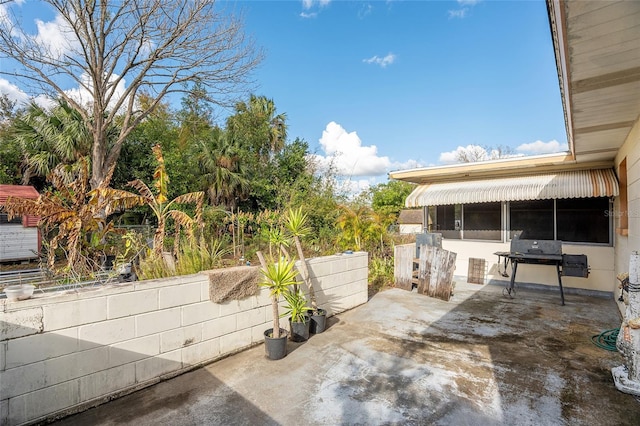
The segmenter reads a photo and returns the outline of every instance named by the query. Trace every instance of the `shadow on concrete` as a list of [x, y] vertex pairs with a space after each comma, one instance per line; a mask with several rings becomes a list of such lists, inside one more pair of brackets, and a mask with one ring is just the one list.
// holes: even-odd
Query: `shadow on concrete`
[[566, 292], [566, 306], [561, 306], [557, 289], [538, 291], [519, 289], [514, 299], [505, 298], [499, 286], [458, 283], [454, 297], [448, 302], [397, 289], [380, 292], [364, 305], [330, 318], [330, 328], [292, 349], [284, 359], [277, 361], [266, 360], [263, 345], [250, 349], [61, 421], [60, 425], [100, 425], [123, 424], [149, 425], [226, 424], [335, 425], [339, 424], [546, 425], [637, 425], [640, 418], [640, 403], [633, 397], [616, 390], [609, 369], [622, 363], [621, 355], [596, 347], [591, 340], [592, 335], [620, 326], [620, 316], [613, 300]]
[[[3, 339], [0, 344], [0, 424], [9, 426], [28, 423], [47, 423], [56, 418], [66, 417], [58, 423], [72, 425], [103, 424], [131, 424], [144, 417], [154, 419], [152, 424], [198, 424], [200, 418], [223, 425], [231, 418], [246, 419], [237, 424], [275, 424], [268, 415], [206, 371], [189, 363], [189, 344], [159, 355], [160, 335], [147, 336], [125, 342], [128, 347], [145, 346], [147, 353], [101, 344], [103, 336], [95, 335], [95, 341], [77, 339], [78, 328], [59, 330], [42, 334], [40, 330], [2, 320], [0, 324]], [[202, 398], [204, 388], [216, 403], [208, 408], [194, 403]], [[111, 400], [117, 396], [124, 396], [101, 406], [109, 409], [109, 420], [101, 419], [102, 414], [93, 407]], [[192, 370], [190, 375], [174, 376]], [[159, 375], [164, 379], [173, 378], [159, 383]], [[194, 347], [207, 342], [195, 342]], [[11, 314], [2, 313], [5, 318]]]

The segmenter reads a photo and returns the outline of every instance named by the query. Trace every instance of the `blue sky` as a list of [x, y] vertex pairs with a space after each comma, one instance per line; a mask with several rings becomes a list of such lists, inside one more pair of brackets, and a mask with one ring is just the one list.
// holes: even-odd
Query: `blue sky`
[[[326, 163], [332, 159], [340, 172], [357, 188], [385, 181], [388, 171], [415, 167], [446, 164], [452, 160], [455, 151], [474, 144], [485, 147], [508, 146], [519, 154], [530, 155], [566, 149], [566, 135], [545, 1], [486, 1], [474, 0], [452, 1], [232, 1], [225, 3], [244, 12], [245, 29], [265, 51], [266, 57], [254, 76], [258, 86], [255, 93], [273, 99], [278, 112], [287, 114], [290, 141], [298, 137], [307, 141], [318, 160]], [[26, 23], [36, 17], [53, 24], [55, 16], [43, 15], [36, 2], [25, 1], [21, 8]], [[0, 92], [12, 93], [16, 88], [0, 76]]]
[[[260, 88], [257, 93], [273, 99], [279, 111], [288, 114], [289, 136], [304, 138], [317, 154], [327, 156], [326, 148], [319, 142], [331, 122], [329, 138], [343, 130], [346, 134], [331, 141], [332, 146], [350, 146], [349, 153], [359, 152], [352, 146], [360, 143], [360, 160], [373, 163], [379, 167], [354, 167], [356, 174], [378, 172], [382, 162], [390, 169], [444, 164], [449, 156], [443, 154], [471, 144], [494, 147], [508, 146], [518, 153], [529, 155], [566, 148], [566, 136], [554, 56], [545, 3], [541, 1], [377, 1], [371, 2], [319, 1], [241, 2], [246, 12], [246, 28], [266, 50], [267, 56], [258, 73]], [[353, 175], [354, 181], [379, 180], [380, 176]], [[388, 162], [376, 161], [371, 152], [374, 145], [377, 149], [375, 157], [388, 157]]]

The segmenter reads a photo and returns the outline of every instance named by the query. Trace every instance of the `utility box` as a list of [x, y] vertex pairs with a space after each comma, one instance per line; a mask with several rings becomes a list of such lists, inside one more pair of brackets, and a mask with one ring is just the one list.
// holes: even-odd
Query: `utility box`
[[438, 233], [421, 233], [416, 235], [416, 258], [420, 258], [420, 246], [425, 245], [440, 248], [442, 248], [442, 234]]

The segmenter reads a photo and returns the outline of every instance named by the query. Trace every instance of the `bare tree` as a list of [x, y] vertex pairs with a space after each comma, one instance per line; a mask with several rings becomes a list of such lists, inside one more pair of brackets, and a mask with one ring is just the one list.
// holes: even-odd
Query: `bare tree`
[[466, 147], [459, 147], [456, 151], [456, 161], [460, 163], [467, 163], [501, 159], [516, 156], [515, 152], [511, 147], [499, 145], [495, 147], [473, 145], [469, 145]]
[[[91, 164], [91, 188], [97, 188], [108, 184], [127, 135], [167, 96], [176, 92], [187, 92], [194, 82], [207, 89], [208, 100], [221, 105], [233, 105], [232, 95], [243, 89], [250, 90], [250, 75], [262, 58], [262, 54], [245, 35], [239, 18], [219, 8], [214, 0], [45, 0], [57, 13], [56, 21], [65, 40], [61, 44], [27, 32], [5, 4], [0, 12], [0, 58], [12, 58], [20, 64], [15, 70], [3, 65], [0, 75], [6, 75], [33, 96], [44, 94], [51, 98], [63, 98], [81, 113], [92, 137]], [[145, 93], [150, 101], [143, 104], [136, 102], [137, 94]], [[108, 132], [116, 123], [120, 130], [116, 137], [108, 137]], [[70, 80], [79, 87], [74, 91], [68, 90]]]

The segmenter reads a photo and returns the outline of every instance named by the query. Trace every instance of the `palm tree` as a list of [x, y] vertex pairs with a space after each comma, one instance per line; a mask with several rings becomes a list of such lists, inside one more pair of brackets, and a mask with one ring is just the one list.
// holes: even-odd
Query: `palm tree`
[[363, 206], [358, 207], [354, 210], [346, 206], [340, 206], [339, 209], [342, 212], [338, 218], [337, 223], [342, 232], [339, 239], [344, 246], [352, 246], [353, 249], [357, 250], [361, 250], [363, 246], [367, 224], [369, 220], [370, 212], [368, 208]]
[[14, 129], [14, 137], [25, 153], [24, 165], [25, 169], [23, 180], [26, 184], [32, 176], [48, 176], [59, 164], [69, 169], [80, 170], [82, 166], [79, 161], [91, 155], [92, 136], [78, 111], [63, 100], [58, 100], [56, 106], [49, 111], [34, 103], [29, 106], [26, 112], [15, 120]]
[[236, 207], [236, 198], [243, 198], [249, 188], [248, 180], [244, 176], [244, 171], [239, 153], [235, 146], [231, 144], [225, 132], [217, 128], [212, 131], [212, 137], [208, 140], [199, 141], [200, 149], [198, 160], [204, 182], [205, 190], [211, 203], [217, 205], [221, 204], [228, 208]]
[[252, 94], [248, 103], [240, 102], [236, 105], [236, 114], [229, 119], [227, 124], [232, 133], [235, 140], [243, 140], [252, 144], [254, 150], [262, 157], [278, 152], [284, 147], [287, 136], [286, 113], [278, 114], [273, 100], [262, 96], [257, 96]]

